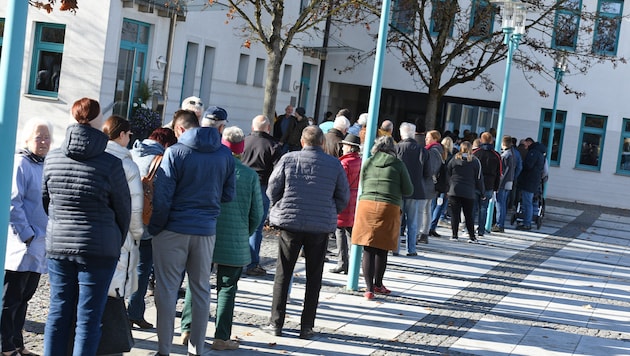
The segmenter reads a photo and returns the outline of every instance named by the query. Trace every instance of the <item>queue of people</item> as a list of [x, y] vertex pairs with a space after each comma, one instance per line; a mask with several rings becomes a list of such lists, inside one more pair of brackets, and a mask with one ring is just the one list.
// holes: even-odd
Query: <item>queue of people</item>
[[[25, 348], [22, 334], [28, 303], [36, 291], [41, 273], [49, 273], [51, 305], [45, 329], [44, 355], [96, 355], [101, 332], [100, 322], [108, 296], [126, 299], [130, 326], [149, 330], [155, 326], [144, 318], [145, 298], [150, 275], [154, 273], [158, 344], [156, 355], [168, 355], [171, 351], [178, 291], [186, 274], [188, 279], [182, 322], [182, 341], [191, 356], [204, 354], [213, 264], [217, 279], [217, 312], [212, 350], [235, 350], [240, 344], [230, 336], [238, 282], [242, 274], [257, 278], [268, 273], [261, 265], [260, 248], [266, 223], [280, 231], [270, 318], [261, 330], [281, 337], [293, 271], [301, 252], [306, 260], [306, 284], [299, 338], [310, 339], [316, 335], [314, 327], [328, 243], [333, 235], [337, 243], [337, 266], [328, 272], [348, 274], [350, 244], [361, 246], [365, 300], [392, 293], [384, 283], [389, 252], [397, 256], [404, 240], [408, 257], [418, 256], [417, 245], [429, 243], [429, 236], [440, 237], [436, 230], [439, 221], [450, 215], [451, 240], [458, 240], [462, 213], [470, 242], [475, 243], [487, 232], [503, 233], [511, 191], [520, 187], [525, 216], [519, 229], [531, 230], [534, 195], [544, 170], [543, 146], [526, 138], [527, 154], [522, 159], [508, 135], [502, 138], [502, 154], [493, 150], [494, 135], [484, 131], [477, 148], [468, 140], [434, 130], [420, 134], [413, 123], [400, 124], [400, 142], [394, 142], [392, 121], [384, 120], [369, 157], [364, 163], [359, 155], [365, 141], [367, 113], [353, 123], [350, 111], [342, 108], [326, 132], [305, 117], [305, 109], [289, 106], [276, 124], [261, 114], [252, 119], [251, 134], [246, 136], [239, 127], [226, 127], [227, 111], [214, 105], [204, 111], [200, 98], [190, 97], [174, 115], [171, 127], [156, 128], [147, 139], [131, 143], [131, 127], [126, 119], [114, 115], [104, 121], [97, 101], [84, 97], [73, 104], [71, 113], [77, 123], [69, 126], [62, 147], [49, 152], [53, 125], [43, 120], [30, 120], [23, 129], [14, 167], [0, 337], [3, 356], [35, 355]], [[152, 168], [156, 167], [150, 220], [143, 222], [143, 179]], [[488, 200], [496, 199], [497, 219], [490, 232], [485, 230]], [[448, 190], [437, 191], [435, 186], [440, 174], [446, 174]]]

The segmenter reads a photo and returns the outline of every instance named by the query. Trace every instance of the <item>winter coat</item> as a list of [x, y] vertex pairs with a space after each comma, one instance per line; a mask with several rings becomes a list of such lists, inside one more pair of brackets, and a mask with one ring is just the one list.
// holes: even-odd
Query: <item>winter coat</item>
[[537, 142], [535, 142], [529, 146], [526, 157], [523, 160], [523, 169], [518, 178], [518, 187], [527, 192], [534, 193], [538, 192], [541, 185], [541, 181], [545, 162], [544, 154], [546, 151], [545, 146]]
[[230, 149], [221, 144], [221, 136], [216, 128], [203, 127], [187, 129], [179, 138], [178, 143], [167, 148], [154, 182], [153, 211], [149, 225], [149, 233], [155, 236], [163, 230], [184, 234], [207, 236], [216, 235], [216, 220], [219, 215], [221, 203], [232, 201], [235, 196], [235, 179], [234, 162]]
[[447, 165], [447, 175], [449, 178], [449, 187], [448, 196], [454, 196], [469, 199], [476, 199], [476, 191], [481, 192], [482, 197], [485, 192], [485, 188], [482, 173], [482, 167], [480, 161], [473, 155], [473, 160], [469, 161], [467, 160], [468, 154], [464, 153], [461, 158], [453, 157]]
[[405, 165], [413, 184], [413, 194], [405, 198], [417, 200], [428, 199], [427, 193], [431, 190], [427, 188], [434, 186], [430, 162], [430, 152], [422, 146], [418, 144], [416, 140], [409, 138], [400, 141], [396, 146], [397, 156]]
[[50, 151], [47, 156], [44, 164], [42, 194], [44, 209], [49, 216], [46, 238], [47, 258], [72, 260], [80, 263], [95, 262], [95, 259], [119, 259], [120, 250], [129, 229], [131, 213], [131, 198], [121, 160], [106, 152], [108, 137], [100, 131], [87, 125], [73, 124], [67, 128], [66, 137], [60, 148]]
[[325, 132], [325, 137], [324, 152], [334, 157], [339, 158], [342, 154], [341, 146], [341, 142], [344, 138], [344, 134], [337, 129], [333, 128], [326, 133]]
[[278, 161], [282, 154], [282, 148], [278, 142], [270, 135], [262, 131], [253, 131], [250, 135], [245, 138], [244, 150], [241, 156], [241, 160], [243, 164], [253, 169], [259, 175], [259, 181], [261, 186], [267, 186], [268, 181], [274, 166]]
[[[156, 155], [163, 155], [164, 151], [164, 147], [159, 142], [149, 139], [145, 139], [142, 141], [136, 140], [130, 152], [133, 160], [138, 167], [141, 179], [147, 175], [151, 164]], [[149, 234], [147, 226], [145, 224], [142, 240], [149, 240], [153, 236]]]
[[[48, 218], [42, 206], [42, 184], [43, 158], [35, 155], [26, 150], [19, 150], [15, 156], [14, 163], [8, 231], [6, 243], [5, 270], [22, 272], [27, 271], [41, 273], [46, 273], [45, 245], [46, 229]], [[32, 241], [28, 245], [24, 242], [32, 237]]]
[[413, 184], [406, 168], [403, 162], [394, 156], [383, 152], [378, 152], [366, 161], [362, 168], [361, 175], [361, 194], [358, 200], [368, 200], [384, 202], [399, 206], [402, 206], [402, 200], [403, 196], [410, 196], [413, 192]]
[[350, 198], [347, 206], [337, 217], [337, 227], [352, 227], [354, 224], [357, 196], [358, 198], [358, 191], [361, 167], [362, 160], [358, 152], [351, 152], [344, 155], [339, 158], [341, 164], [345, 172], [349, 184], [350, 194]]
[[484, 184], [487, 190], [498, 191], [502, 172], [501, 157], [499, 153], [495, 151], [492, 145], [487, 143], [482, 145], [477, 149], [472, 152], [479, 160], [481, 162], [482, 172], [484, 180]]
[[296, 124], [291, 127], [287, 138], [285, 143], [288, 145], [290, 151], [295, 151], [301, 149], [301, 142], [300, 142], [303, 129], [309, 125], [308, 121], [304, 116], [301, 120], [298, 119], [294, 120]]
[[118, 295], [128, 297], [137, 290], [138, 282], [137, 268], [139, 260], [139, 242], [143, 235], [144, 229], [142, 219], [143, 203], [144, 199], [140, 173], [138, 167], [134, 162], [128, 149], [111, 140], [107, 144], [106, 152], [111, 154], [116, 157], [121, 159], [131, 197], [131, 220], [128, 234], [122, 247], [119, 259], [109, 289], [108, 295], [114, 297]]
[[441, 144], [437, 142], [424, 146], [429, 152], [429, 163], [432, 180], [433, 184], [425, 184], [425, 199], [432, 199], [436, 197], [435, 184], [437, 181], [437, 176], [439, 172], [441, 166], [444, 161], [442, 155], [444, 150]]
[[500, 180], [499, 189], [508, 190], [512, 190], [515, 178], [516, 164], [516, 160], [513, 153], [514, 151], [510, 148], [511, 149], [504, 150], [501, 155], [501, 160], [502, 172]]
[[233, 201], [221, 204], [221, 212], [217, 221], [217, 232], [213, 257], [213, 262], [222, 265], [237, 267], [248, 265], [251, 261], [249, 238], [256, 230], [263, 217], [263, 207], [258, 176], [254, 170], [246, 166], [234, 157], [237, 195]]
[[339, 160], [325, 153], [321, 147], [305, 146], [301, 151], [291, 152], [284, 155], [275, 167], [270, 178], [266, 194], [270, 199], [271, 208], [269, 218], [271, 225], [293, 232], [328, 233], [335, 231], [337, 224], [337, 214], [344, 210], [349, 202], [350, 194], [348, 180]]

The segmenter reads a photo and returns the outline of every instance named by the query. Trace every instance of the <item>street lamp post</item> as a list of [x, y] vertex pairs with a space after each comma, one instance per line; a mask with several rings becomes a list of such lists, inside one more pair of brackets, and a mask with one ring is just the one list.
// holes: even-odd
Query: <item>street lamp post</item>
[[[501, 144], [503, 133], [503, 124], [505, 116], [510, 75], [513, 55], [516, 50], [525, 31], [525, 23], [527, 12], [525, 4], [519, 1], [505, 0], [490, 0], [491, 3], [502, 5], [501, 9], [502, 25], [504, 36], [504, 42], [508, 47], [505, 75], [500, 105], [495, 142], [495, 151], [501, 152]], [[490, 232], [494, 209], [494, 200], [489, 203], [485, 229]]]
[[[557, 102], [560, 85], [562, 81], [564, 73], [567, 69], [568, 63], [568, 59], [566, 53], [563, 51], [559, 51], [556, 55], [554, 66], [555, 78], [555, 91], [553, 104], [549, 134], [547, 145], [547, 159], [548, 167], [551, 167], [552, 151], [554, 139], [556, 119], [557, 115]], [[543, 197], [546, 198], [547, 194], [548, 182], [544, 187]]]

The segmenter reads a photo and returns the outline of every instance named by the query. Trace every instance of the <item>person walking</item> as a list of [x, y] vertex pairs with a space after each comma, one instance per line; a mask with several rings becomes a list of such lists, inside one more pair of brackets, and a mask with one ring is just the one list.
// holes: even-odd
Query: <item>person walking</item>
[[316, 126], [308, 126], [303, 130], [301, 140], [302, 150], [285, 154], [274, 168], [270, 178], [267, 193], [271, 201], [270, 224], [279, 228], [281, 232], [278, 249], [278, 256], [269, 324], [262, 327], [263, 331], [281, 337], [286, 315], [287, 298], [294, 268], [300, 251], [303, 247], [306, 266], [306, 285], [301, 322], [300, 339], [311, 339], [315, 334], [313, 329], [316, 315], [328, 237], [337, 227], [337, 214], [345, 209], [350, 198], [350, 194], [347, 178], [339, 160], [323, 152], [324, 136], [320, 128]]
[[476, 191], [485, 193], [481, 164], [472, 152], [472, 145], [467, 141], [460, 143], [460, 151], [454, 155], [447, 166], [447, 174], [450, 182], [448, 194], [449, 207], [451, 211], [451, 227], [452, 235], [451, 240], [458, 240], [458, 233], [462, 210], [464, 215], [466, 226], [469, 236], [469, 242], [476, 243], [473, 214], [474, 202], [476, 195]]
[[393, 138], [389, 136], [380, 136], [376, 140], [371, 151], [372, 155], [364, 164], [361, 171], [361, 192], [355, 216], [355, 223], [352, 234], [352, 243], [363, 246], [362, 267], [366, 287], [365, 298], [369, 300], [374, 299], [374, 294], [388, 294], [392, 292], [384, 286], [383, 279], [387, 266], [387, 259], [388, 251], [396, 249], [401, 223], [401, 209], [403, 197], [413, 194], [413, 184], [404, 163], [396, 157], [396, 151]]
[[0, 323], [0, 336], [3, 355], [28, 355], [34, 354], [25, 348], [22, 331], [24, 327], [28, 304], [37, 289], [41, 274], [46, 272], [45, 244], [46, 228], [48, 220], [42, 204], [42, 175], [44, 160], [50, 149], [53, 128], [50, 122], [35, 118], [27, 121], [19, 137], [20, 148], [16, 151], [14, 162], [9, 219], [4, 270], [4, 292], [2, 296], [2, 315]]
[[[67, 127], [65, 139], [60, 148], [49, 151], [44, 164], [42, 190], [43, 207], [49, 217], [46, 238], [46, 244], [50, 289], [50, 305], [44, 332], [44, 351], [46, 356], [66, 355], [70, 344], [74, 356], [91, 356], [96, 354], [101, 334], [101, 319], [107, 301], [108, 289], [117, 264], [121, 249], [129, 228], [131, 213], [131, 197], [121, 160], [105, 152], [109, 136], [100, 131], [103, 121], [99, 103], [95, 99], [83, 98], [73, 103], [71, 116], [78, 122]], [[75, 331], [73, 342], [71, 334]]]

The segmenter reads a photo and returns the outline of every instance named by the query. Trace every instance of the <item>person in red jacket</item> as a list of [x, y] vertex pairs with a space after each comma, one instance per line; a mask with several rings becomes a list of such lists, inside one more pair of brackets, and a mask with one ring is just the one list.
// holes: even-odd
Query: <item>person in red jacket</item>
[[352, 134], [347, 134], [345, 138], [341, 141], [343, 154], [339, 159], [346, 173], [348, 179], [350, 190], [350, 199], [347, 206], [337, 217], [336, 240], [338, 252], [337, 266], [329, 271], [333, 273], [342, 273], [347, 274], [348, 270], [348, 252], [351, 242], [352, 228], [354, 224], [354, 219], [359, 183], [360, 173], [362, 160], [359, 153], [360, 149], [360, 138]]

